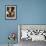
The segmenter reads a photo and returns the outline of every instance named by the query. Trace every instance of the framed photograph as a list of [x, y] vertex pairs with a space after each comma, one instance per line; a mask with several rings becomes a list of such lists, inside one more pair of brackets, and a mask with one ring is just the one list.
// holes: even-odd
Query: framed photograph
[[[46, 41], [46, 24], [19, 24], [18, 27], [18, 42], [19, 42], [24, 43], [24, 40], [28, 40], [35, 41]], [[24, 46], [24, 45], [23, 44], [23, 46]], [[23, 42], [22, 42], [22, 41], [23, 41]]]
[[6, 8], [4, 9], [6, 9], [5, 13], [5, 15], [6, 13], [5, 18], [11, 20], [15, 20], [16, 18], [16, 5], [5, 5]]

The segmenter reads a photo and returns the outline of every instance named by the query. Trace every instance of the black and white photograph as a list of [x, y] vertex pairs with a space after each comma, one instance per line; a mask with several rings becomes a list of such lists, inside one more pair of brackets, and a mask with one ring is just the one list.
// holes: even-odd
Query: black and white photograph
[[16, 5], [6, 5], [6, 19], [14, 19], [12, 20], [16, 19]]
[[22, 24], [18, 25], [18, 36], [20, 44], [20, 46], [31, 46], [33, 43], [33, 46], [34, 46], [35, 43], [36, 45], [39, 44], [40, 46], [40, 42], [42, 44], [44, 42], [46, 42], [46, 25], [39, 25], [31, 24], [33, 25], [29, 24]]

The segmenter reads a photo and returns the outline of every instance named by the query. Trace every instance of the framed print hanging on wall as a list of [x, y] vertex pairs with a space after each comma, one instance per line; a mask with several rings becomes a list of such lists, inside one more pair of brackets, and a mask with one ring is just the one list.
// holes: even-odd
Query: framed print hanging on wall
[[5, 14], [6, 14], [5, 17], [6, 19], [11, 20], [15, 20], [16, 18], [16, 5], [5, 5], [6, 8], [4, 9], [6, 9]]

